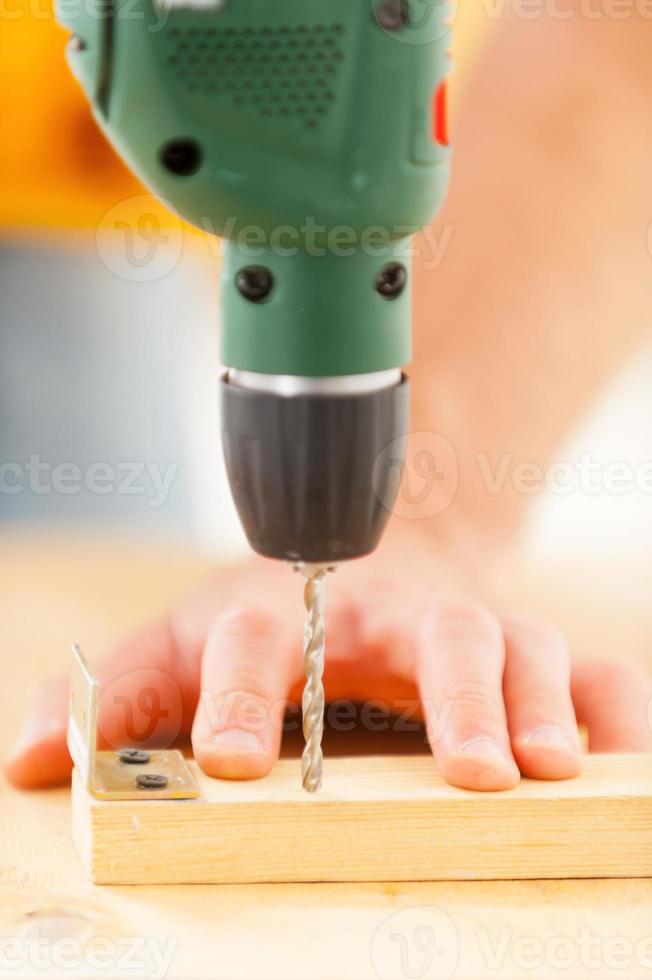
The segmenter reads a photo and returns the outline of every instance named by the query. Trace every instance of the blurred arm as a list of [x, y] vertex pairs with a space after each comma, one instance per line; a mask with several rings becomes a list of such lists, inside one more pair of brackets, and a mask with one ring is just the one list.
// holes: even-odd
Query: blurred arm
[[484, 453], [495, 472], [503, 455], [546, 466], [562, 439], [649, 325], [652, 307], [652, 259], [647, 239], [652, 213], [652, 131], [650, 127], [652, 68], [648, 45], [652, 22], [631, 10], [628, 19], [586, 19], [585, 4], [564, 21], [544, 14], [531, 20], [505, 14], [467, 87], [453, 131], [454, 155], [452, 190], [434, 232], [440, 242], [451, 236], [438, 269], [420, 270], [417, 286], [415, 355], [412, 373], [415, 389], [413, 430], [441, 432], [453, 445], [459, 461], [460, 487], [445, 520], [455, 516], [498, 539], [514, 527], [530, 497], [516, 494], [508, 480], [500, 494], [488, 493], [475, 457]]

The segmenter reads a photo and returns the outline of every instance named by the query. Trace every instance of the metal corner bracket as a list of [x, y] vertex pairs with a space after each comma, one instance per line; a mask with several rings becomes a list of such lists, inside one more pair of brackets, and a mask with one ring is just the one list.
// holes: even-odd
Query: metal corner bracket
[[101, 800], [174, 800], [197, 799], [200, 794], [196, 779], [179, 750], [113, 751], [97, 749], [98, 704], [99, 685], [78, 645], [73, 643], [67, 742], [68, 748], [79, 776], [90, 794]]

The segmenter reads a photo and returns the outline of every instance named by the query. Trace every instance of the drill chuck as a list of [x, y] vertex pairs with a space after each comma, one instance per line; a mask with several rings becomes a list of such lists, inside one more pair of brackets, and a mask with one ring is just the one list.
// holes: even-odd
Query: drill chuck
[[396, 496], [401, 469], [400, 453], [383, 452], [389, 444], [401, 439], [408, 427], [409, 381], [399, 370], [362, 375], [313, 378], [228, 372], [221, 381], [221, 408], [223, 447], [232, 493], [244, 530], [253, 549], [264, 556], [290, 561], [327, 565], [364, 556], [374, 550], [380, 540]]
[[[271, 248], [260, 250], [256, 266], [241, 248], [230, 241], [224, 256], [221, 287], [223, 321], [220, 354], [228, 370], [221, 384], [223, 448], [232, 494], [251, 547], [265, 556], [297, 563], [328, 565], [369, 554], [378, 544], [394, 503], [401, 471], [399, 450], [408, 427], [409, 384], [400, 367], [410, 358], [410, 263], [403, 242], [385, 247], [379, 256], [359, 248], [347, 255], [281, 254]], [[394, 442], [397, 452], [384, 451]]]

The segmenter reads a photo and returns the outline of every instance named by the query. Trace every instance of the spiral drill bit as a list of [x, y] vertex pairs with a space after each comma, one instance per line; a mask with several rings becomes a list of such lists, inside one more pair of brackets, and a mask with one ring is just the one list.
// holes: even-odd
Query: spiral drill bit
[[323, 758], [321, 745], [323, 732], [325, 699], [322, 678], [324, 669], [325, 643], [324, 611], [325, 591], [324, 579], [327, 571], [325, 567], [304, 565], [299, 568], [305, 580], [304, 599], [307, 614], [304, 629], [304, 667], [306, 675], [306, 683], [302, 698], [303, 720], [303, 731], [306, 744], [302, 757], [302, 781], [304, 789], [311, 793], [318, 790], [322, 780]]

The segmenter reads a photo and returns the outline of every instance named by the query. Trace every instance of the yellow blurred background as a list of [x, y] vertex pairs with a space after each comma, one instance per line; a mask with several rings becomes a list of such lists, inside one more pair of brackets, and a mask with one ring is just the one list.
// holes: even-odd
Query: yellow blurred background
[[[12, 495], [0, 493], [0, 524], [23, 522], [54, 526], [128, 527], [135, 533], [178, 537], [219, 553], [244, 548], [242, 535], [232, 507], [217, 443], [219, 424], [215, 394], [219, 335], [218, 284], [220, 256], [219, 241], [182, 223], [143, 188], [109, 146], [66, 62], [67, 33], [56, 21], [51, 0], [0, 0], [0, 90], [2, 94], [0, 137], [0, 290], [4, 299], [0, 319], [0, 391], [4, 399], [0, 420], [0, 457], [25, 467], [34, 454], [49, 465], [72, 461], [83, 473], [99, 459], [118, 473], [126, 461], [147, 461], [163, 472], [174, 466], [175, 477], [161, 502], [145, 473], [141, 494], [48, 493], [31, 489]], [[452, 138], [455, 142], [455, 108], [469, 72], [492, 22], [483, 5], [449, 0], [453, 28]], [[156, 259], [143, 268], [130, 260], [130, 241], [140, 256], [155, 244]], [[140, 222], [145, 212], [153, 235], [141, 233]]]
[[[227, 537], [234, 547], [243, 547], [220, 462], [215, 384], [217, 370], [219, 242], [184, 225], [144, 191], [107, 143], [65, 61], [66, 31], [57, 25], [50, 0], [0, 0], [0, 292], [3, 301], [0, 316], [0, 459], [23, 463], [34, 453], [47, 462], [72, 461], [83, 468], [101, 459], [118, 468], [126, 460], [151, 460], [163, 467], [174, 461], [179, 471], [165, 504], [152, 509], [142, 495], [0, 494], [0, 525], [16, 521], [104, 525], [111, 521], [141, 532], [169, 532], [224, 551]], [[567, 496], [543, 496], [529, 544], [533, 553], [645, 550], [652, 548], [649, 498], [604, 494], [588, 497], [579, 491]], [[649, 433], [652, 429], [652, 347], [623, 373], [563, 451], [567, 460], [588, 452], [594, 457], [639, 462], [649, 459]], [[453, 26], [452, 141], [455, 147], [455, 110], [479, 52], [495, 23], [486, 4], [451, 0]], [[126, 259], [124, 235], [115, 231], [114, 208], [118, 207], [120, 222], [138, 231], [138, 220], [145, 211], [165, 229], [156, 258], [139, 277]], [[151, 241], [137, 243], [146, 252]]]
[[[116, 156], [94, 122], [87, 101], [68, 69], [65, 57], [66, 31], [57, 25], [50, 0], [2, 0], [4, 14], [0, 20], [0, 90], [3, 94], [2, 123], [0, 130], [0, 226], [19, 229], [49, 227], [94, 228], [114, 203], [140, 191], [140, 185]], [[490, 19], [482, 16], [482, 7], [468, 2], [452, 6], [455, 65], [453, 99]]]

